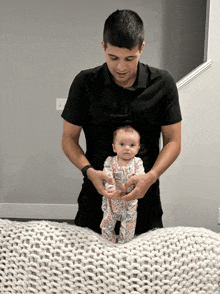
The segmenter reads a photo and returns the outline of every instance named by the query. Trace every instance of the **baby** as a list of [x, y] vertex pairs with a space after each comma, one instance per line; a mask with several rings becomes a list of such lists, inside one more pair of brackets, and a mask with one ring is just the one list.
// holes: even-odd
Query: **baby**
[[[118, 155], [107, 158], [104, 164], [104, 171], [111, 177], [115, 179], [116, 185], [111, 185], [105, 182], [105, 186], [108, 191], [120, 190], [120, 183], [124, 184], [128, 180], [133, 176], [140, 174], [144, 174], [144, 169], [142, 160], [135, 156], [138, 152], [140, 148], [140, 134], [130, 126], [128, 126], [118, 128], [113, 134], [113, 151]], [[118, 243], [125, 243], [131, 240], [134, 236], [136, 224], [138, 200], [126, 201], [117, 198], [113, 199], [108, 199], [103, 197], [102, 205], [103, 215], [103, 219], [100, 226], [102, 230], [102, 236], [111, 242], [116, 243], [116, 235], [114, 230], [117, 221], [121, 221]], [[127, 194], [134, 189], [133, 185], [127, 189]]]

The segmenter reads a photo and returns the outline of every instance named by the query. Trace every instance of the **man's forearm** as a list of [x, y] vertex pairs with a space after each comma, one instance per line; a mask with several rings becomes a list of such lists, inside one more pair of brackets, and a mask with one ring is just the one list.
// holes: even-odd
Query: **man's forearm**
[[74, 139], [70, 137], [72, 136], [67, 136], [64, 134], [62, 138], [62, 148], [65, 154], [68, 158], [77, 168], [81, 170], [83, 167], [90, 164], [86, 157], [84, 152], [78, 143], [73, 140]]
[[153, 174], [152, 175], [155, 179], [155, 181], [165, 172], [176, 159], [179, 155], [181, 150], [181, 146], [179, 142], [173, 141], [175, 142], [170, 141], [172, 142], [167, 143], [160, 152], [155, 163], [149, 173]]
[[165, 144], [163, 148], [159, 154], [155, 163], [150, 171], [143, 175], [141, 174], [134, 177], [133, 177], [125, 183], [125, 189], [129, 188], [132, 184], [136, 188], [127, 195], [121, 198], [122, 200], [129, 201], [136, 199], [139, 199], [144, 197], [149, 189], [165, 171], [175, 160], [178, 156], [180, 152], [180, 143], [177, 142], [179, 141], [170, 141], [169, 143]]
[[[64, 134], [63, 133], [62, 142], [62, 148], [65, 154], [69, 159], [77, 168], [81, 170], [83, 167], [90, 164], [86, 157], [84, 152], [78, 143], [78, 139], [76, 137], [75, 141], [70, 135], [68, 136]], [[87, 176], [92, 182], [99, 194], [103, 195], [107, 198], [116, 198], [117, 195], [115, 191], [111, 193], [108, 193], [105, 188], [104, 184], [104, 180], [105, 180], [110, 183], [114, 184], [113, 179], [109, 177], [106, 173], [102, 171], [98, 171], [93, 168], [89, 168], [87, 171]]]

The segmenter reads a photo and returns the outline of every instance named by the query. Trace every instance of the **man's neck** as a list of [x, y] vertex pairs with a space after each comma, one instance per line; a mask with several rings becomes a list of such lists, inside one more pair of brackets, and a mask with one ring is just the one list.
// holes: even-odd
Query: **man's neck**
[[132, 87], [136, 80], [137, 74], [137, 72], [135, 75], [130, 78], [126, 81], [122, 82], [118, 82], [120, 81], [114, 79], [114, 81], [117, 85], [122, 87], [125, 88]]

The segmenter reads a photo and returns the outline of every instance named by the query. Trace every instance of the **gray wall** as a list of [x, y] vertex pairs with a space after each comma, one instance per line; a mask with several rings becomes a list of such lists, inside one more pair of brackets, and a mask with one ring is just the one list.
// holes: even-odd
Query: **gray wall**
[[204, 20], [206, 19], [206, 4], [207, 0], [183, 0], [179, 1], [173, 0], [162, 1], [163, 7], [163, 32], [162, 62], [161, 67], [169, 70], [177, 81], [184, 77], [186, 75], [193, 69], [200, 65], [205, 58], [204, 52], [206, 24]]
[[164, 211], [165, 211], [164, 221], [166, 226], [192, 226], [205, 227], [220, 233], [220, 217], [219, 220], [219, 225], [217, 224], [220, 205], [220, 183], [219, 179], [220, 171], [220, 121], [219, 117], [220, 109], [220, 101], [219, 97], [220, 89], [220, 85], [219, 81], [220, 75], [220, 5], [219, 0], [211, 0], [210, 5], [207, 58], [212, 60], [212, 67], [206, 71], [187, 86], [180, 90], [180, 98], [184, 120], [183, 121], [182, 151], [180, 156], [174, 164], [161, 178], [161, 186]]
[[[108, 1], [98, 0], [94, 1], [86, 0], [1, 0], [0, 8], [0, 43], [1, 47], [0, 72], [1, 85], [0, 108], [0, 154], [1, 158], [0, 171], [1, 190], [0, 195], [0, 203], [29, 203], [76, 204], [82, 181], [81, 173], [67, 160], [61, 149], [62, 121], [60, 116], [61, 112], [55, 110], [55, 99], [67, 96], [70, 85], [74, 77], [80, 70], [98, 65], [105, 61], [101, 47], [102, 31], [104, 22], [108, 15], [118, 8], [125, 8], [137, 11], [144, 20], [146, 45], [141, 61], [156, 67], [168, 69], [177, 81], [203, 61], [203, 51], [205, 4], [205, 0], [194, 1], [192, 6], [191, 1], [174, 1], [164, 1], [116, 0]], [[185, 51], [178, 36], [180, 31], [185, 44], [189, 41], [191, 46], [185, 45]], [[192, 25], [193, 29], [192, 37], [188, 38]], [[189, 7], [184, 9], [183, 2]], [[173, 44], [169, 50], [169, 43]], [[82, 145], [84, 141], [82, 136]]]

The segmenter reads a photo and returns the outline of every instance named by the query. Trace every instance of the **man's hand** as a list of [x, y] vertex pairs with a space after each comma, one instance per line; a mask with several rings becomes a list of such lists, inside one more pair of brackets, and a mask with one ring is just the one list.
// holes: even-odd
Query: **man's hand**
[[104, 180], [106, 180], [109, 184], [116, 185], [116, 184], [115, 180], [107, 175], [106, 172], [93, 169], [94, 168], [89, 168], [87, 171], [87, 175], [88, 177], [92, 182], [96, 189], [98, 193], [109, 199], [120, 198], [121, 193], [122, 192], [117, 190], [107, 191], [104, 184]]
[[128, 188], [132, 185], [136, 186], [135, 187], [131, 192], [124, 196], [120, 197], [121, 200], [129, 201], [137, 199], [143, 198], [148, 190], [152, 184], [156, 182], [157, 178], [157, 175], [153, 172], [151, 171], [145, 174], [141, 174], [133, 177], [124, 184], [124, 187], [120, 187], [122, 191], [123, 192], [127, 191]]
[[122, 200], [130, 201], [136, 199], [143, 198], [146, 193], [152, 184], [156, 182], [156, 181], [165, 171], [176, 159], [180, 153], [181, 147], [181, 122], [174, 124], [161, 127], [162, 134], [163, 138], [163, 147], [158, 156], [152, 168], [149, 172], [144, 175], [138, 175], [132, 178], [125, 183], [124, 188], [124, 193], [132, 184], [135, 185], [135, 189], [125, 196], [121, 197]]

